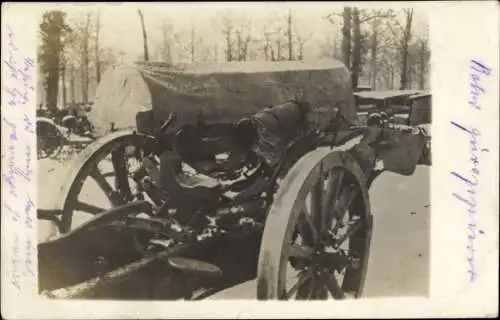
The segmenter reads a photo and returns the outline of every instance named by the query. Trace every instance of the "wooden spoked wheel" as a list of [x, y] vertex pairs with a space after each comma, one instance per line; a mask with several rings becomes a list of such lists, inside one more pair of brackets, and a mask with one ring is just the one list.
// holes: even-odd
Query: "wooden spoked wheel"
[[259, 260], [257, 293], [258, 299], [327, 299], [331, 297], [336, 299], [357, 298], [362, 292], [368, 259], [371, 235], [372, 219], [365, 178], [355, 159], [345, 152], [321, 148], [304, 155], [290, 170], [281, 183], [267, 217], [262, 240]]
[[47, 123], [43, 122], [37, 122], [37, 159], [43, 159], [52, 157], [56, 157], [62, 150], [64, 146], [64, 136], [53, 126]]
[[122, 205], [137, 200], [150, 200], [154, 202], [138, 181], [147, 175], [143, 171], [144, 150], [150, 147], [154, 141], [148, 136], [117, 132], [89, 145], [74, 161], [75, 167], [69, 177], [60, 197], [62, 210], [61, 225], [61, 233], [67, 232], [96, 215], [116, 206]]

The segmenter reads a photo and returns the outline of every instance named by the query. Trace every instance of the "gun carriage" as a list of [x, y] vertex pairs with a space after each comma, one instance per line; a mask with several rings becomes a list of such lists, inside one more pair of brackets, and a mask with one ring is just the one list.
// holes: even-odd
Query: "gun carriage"
[[69, 146], [76, 151], [80, 151], [93, 141], [94, 137], [92, 133], [93, 128], [86, 116], [77, 117], [73, 115], [67, 115], [58, 120], [57, 117], [52, 118], [42, 115], [37, 115], [36, 125], [37, 127], [37, 155], [38, 159], [51, 158], [57, 157], [65, 146]]
[[[357, 298], [362, 294], [373, 226], [368, 189], [374, 178], [384, 170], [411, 176], [426, 150], [424, 133], [414, 127], [396, 128], [381, 120], [363, 126], [358, 123], [349, 73], [340, 62], [327, 60], [314, 62], [232, 63], [221, 65], [170, 65], [159, 63], [142, 63], [110, 69], [103, 77], [89, 118], [101, 136], [76, 157], [53, 202], [46, 208], [38, 208], [38, 218], [53, 221], [58, 235], [39, 244], [39, 285], [41, 293], [52, 298], [179, 299], [197, 300], [246, 280], [257, 279], [257, 299], [334, 299]], [[120, 131], [107, 133], [111, 121]], [[377, 161], [383, 161], [384, 169], [376, 168]], [[87, 221], [76, 217], [86, 212]], [[92, 192], [102, 190], [102, 198]], [[90, 192], [87, 184], [96, 186]]]

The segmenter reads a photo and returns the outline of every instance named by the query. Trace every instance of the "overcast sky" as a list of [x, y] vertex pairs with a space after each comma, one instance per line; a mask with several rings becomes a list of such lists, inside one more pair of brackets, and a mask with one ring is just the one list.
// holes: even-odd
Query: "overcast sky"
[[[101, 43], [115, 52], [123, 52], [125, 60], [135, 60], [142, 52], [142, 36], [137, 8], [141, 8], [144, 13], [151, 50], [159, 40], [160, 34], [158, 28], [165, 19], [171, 21], [177, 31], [183, 31], [187, 38], [190, 34], [191, 26], [194, 25], [197, 36], [201, 36], [206, 42], [215, 41], [223, 41], [220, 29], [214, 24], [228, 8], [233, 9], [232, 18], [238, 20], [238, 15], [251, 16], [254, 30], [258, 33], [264, 22], [274, 21], [285, 18], [290, 7], [291, 9], [296, 27], [304, 37], [308, 37], [308, 46], [317, 46], [318, 41], [325, 38], [325, 34], [333, 29], [331, 25], [324, 17], [329, 12], [342, 12], [342, 3], [309, 2], [275, 3], [260, 2], [248, 3], [190, 3], [186, 2], [178, 3], [113, 3], [109, 2], [97, 4], [70, 4], [44, 5], [44, 9], [55, 6], [67, 12], [70, 19], [76, 19], [89, 9], [101, 11]], [[416, 8], [414, 16], [416, 31], [427, 22], [425, 11], [421, 6]], [[363, 7], [387, 8], [387, 1], [383, 7], [376, 3], [363, 3]], [[405, 3], [388, 3], [396, 9]]]

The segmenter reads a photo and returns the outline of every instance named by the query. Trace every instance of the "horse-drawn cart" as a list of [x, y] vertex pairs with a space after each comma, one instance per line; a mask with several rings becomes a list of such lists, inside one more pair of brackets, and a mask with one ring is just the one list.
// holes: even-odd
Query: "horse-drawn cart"
[[[39, 288], [43, 295], [56, 298], [173, 299], [200, 299], [217, 291], [257, 277], [256, 296], [260, 299], [341, 299], [361, 296], [368, 262], [372, 225], [368, 188], [375, 177], [384, 170], [375, 165], [382, 160], [385, 169], [404, 175], [412, 175], [426, 148], [424, 135], [416, 128], [392, 128], [387, 122], [364, 126], [358, 124], [348, 70], [340, 63], [332, 60], [307, 63], [286, 61], [270, 63], [231, 63], [224, 65], [195, 65], [173, 66], [152, 63], [111, 69], [103, 76], [90, 119], [102, 136], [77, 155], [52, 205], [38, 210], [39, 218], [53, 221], [60, 234], [39, 244]], [[111, 121], [122, 130], [104, 135]]]

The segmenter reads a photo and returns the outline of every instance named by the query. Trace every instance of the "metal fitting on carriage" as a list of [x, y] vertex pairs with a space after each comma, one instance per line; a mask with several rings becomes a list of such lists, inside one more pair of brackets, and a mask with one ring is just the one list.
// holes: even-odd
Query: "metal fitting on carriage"
[[109, 261], [103, 257], [101, 256], [99, 256], [94, 263], [95, 273], [100, 277], [104, 277], [109, 266]]

